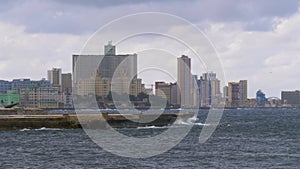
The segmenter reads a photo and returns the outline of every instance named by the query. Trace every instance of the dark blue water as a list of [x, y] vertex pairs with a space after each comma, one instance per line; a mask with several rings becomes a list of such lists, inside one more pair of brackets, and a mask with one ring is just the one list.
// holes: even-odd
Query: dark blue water
[[[226, 110], [223, 115], [221, 122], [217, 129], [207, 142], [203, 144], [197, 143], [202, 126], [195, 126], [184, 140], [174, 148], [160, 155], [144, 159], [135, 159], [116, 156], [103, 150], [90, 140], [88, 136], [81, 129], [71, 130], [52, 130], [44, 129], [38, 130], [4, 131], [0, 131], [0, 168], [300, 168], [300, 109], [249, 109], [247, 110]], [[130, 135], [156, 134], [164, 129], [156, 128], [148, 129], [122, 129], [121, 132]], [[198, 115], [200, 119], [206, 118], [206, 111]]]

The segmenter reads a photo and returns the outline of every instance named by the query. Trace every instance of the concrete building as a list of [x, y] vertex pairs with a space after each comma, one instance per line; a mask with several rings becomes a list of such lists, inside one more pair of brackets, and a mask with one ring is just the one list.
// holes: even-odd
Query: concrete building
[[197, 75], [192, 75], [191, 90], [191, 95], [192, 99], [191, 97], [192, 106], [195, 107], [199, 107], [200, 100], [200, 96], [198, 83], [197, 81], [198, 79]]
[[228, 101], [230, 106], [233, 107], [246, 107], [248, 104], [247, 92], [248, 88], [247, 84], [247, 80], [241, 80], [238, 82], [229, 82], [228, 85]]
[[163, 98], [166, 99], [168, 104], [172, 103], [171, 102], [171, 85], [167, 83], [163, 82], [155, 82], [155, 95]]
[[239, 83], [239, 107], [246, 107], [248, 99], [248, 89], [247, 80], [240, 80]]
[[171, 94], [170, 99], [170, 104], [174, 106], [176, 106], [180, 105], [180, 101], [179, 103], [180, 97], [179, 98], [180, 94], [178, 92], [180, 91], [178, 87], [177, 83], [170, 83], [170, 89], [171, 87], [170, 91], [171, 89], [170, 93], [171, 91], [170, 96]]
[[59, 106], [62, 101], [62, 97], [60, 93], [59, 92], [59, 88], [57, 87], [41, 87], [37, 88], [21, 88], [20, 91], [20, 106], [23, 107], [42, 108], [59, 108]]
[[200, 106], [203, 107], [209, 107], [210, 105], [210, 87], [209, 82], [208, 80], [203, 78], [203, 77], [202, 75], [198, 81], [199, 90], [200, 96]]
[[208, 73], [203, 73], [202, 75], [198, 81], [198, 83], [200, 91], [199, 90], [200, 96], [200, 106], [202, 107], [217, 106], [220, 104], [222, 97], [221, 99], [220, 85], [220, 81], [221, 80], [217, 79], [216, 73], [210, 72], [206, 72]]
[[[143, 89], [141, 79], [137, 79], [137, 54], [132, 54], [116, 55], [116, 47], [110, 42], [104, 46], [104, 55], [73, 55], [73, 62], [74, 82], [76, 90], [75, 93], [81, 95], [86, 95], [90, 93], [94, 93], [99, 96], [106, 97], [110, 91], [119, 94], [131, 94], [137, 96]], [[84, 71], [84, 67], [96, 68], [97, 70], [94, 74], [90, 74]], [[78, 61], [80, 57], [90, 58], [92, 59], [87, 59], [80, 64]], [[98, 60], [103, 57], [99, 65], [95, 64], [93, 60]], [[75, 64], [77, 68], [82, 66], [82, 70], [78, 71], [75, 71]], [[93, 82], [89, 79], [94, 79], [94, 82]], [[94, 84], [91, 83], [96, 83], [96, 87]], [[82, 79], [77, 79], [79, 77]]]
[[62, 70], [59, 68], [53, 68], [52, 70], [48, 70], [47, 78], [48, 82], [49, 80], [51, 84], [53, 87], [61, 87], [62, 83], [62, 78], [61, 73], [62, 75]]
[[229, 82], [228, 85], [228, 101], [230, 106], [233, 107], [239, 107], [240, 100], [239, 99], [239, 83], [235, 82]]
[[72, 94], [72, 74], [70, 73], [63, 73], [62, 75], [61, 73], [62, 85], [61, 83], [61, 88], [63, 93]]
[[11, 82], [4, 80], [0, 80], [0, 93], [6, 93], [7, 90], [11, 90], [12, 86]]
[[289, 105], [293, 107], [300, 107], [300, 91], [298, 90], [294, 91], [282, 91], [281, 94], [281, 98], [282, 104], [287, 105]]
[[29, 89], [33, 88], [46, 87], [51, 87], [50, 81], [48, 81], [44, 79], [36, 81], [28, 79], [15, 79], [10, 83], [12, 84], [12, 88], [11, 89], [17, 93], [19, 93], [20, 89], [25, 89], [29, 88]]
[[177, 81], [178, 86], [180, 90], [180, 105], [183, 107], [191, 107], [192, 105], [192, 101], [191, 90], [192, 84], [191, 65], [191, 59], [187, 56], [183, 55], [179, 58], [177, 58]]

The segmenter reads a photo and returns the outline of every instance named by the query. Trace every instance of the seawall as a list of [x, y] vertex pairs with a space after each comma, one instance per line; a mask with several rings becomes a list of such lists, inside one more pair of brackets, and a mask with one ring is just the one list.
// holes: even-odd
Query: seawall
[[[172, 124], [177, 118], [187, 119], [193, 117], [194, 113], [176, 114], [163, 114], [157, 117], [156, 118], [157, 114], [111, 114], [103, 113], [101, 114], [57, 114], [18, 114], [4, 115], [0, 115], [0, 130], [11, 130], [28, 128], [29, 129], [36, 129], [44, 127], [49, 128], [56, 128], [71, 129], [80, 128], [84, 127], [90, 129], [98, 129], [121, 128], [130, 128], [150, 126], [164, 126]], [[155, 119], [152, 121], [143, 123], [142, 121], [146, 119]]]

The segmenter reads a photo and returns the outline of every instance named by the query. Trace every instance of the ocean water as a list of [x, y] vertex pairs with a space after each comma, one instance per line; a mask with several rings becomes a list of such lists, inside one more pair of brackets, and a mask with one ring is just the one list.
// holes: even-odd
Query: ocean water
[[[200, 121], [195, 125], [187, 136], [174, 148], [162, 154], [153, 157], [142, 159], [136, 159], [117, 156], [105, 151], [94, 143], [81, 129], [70, 130], [52, 129], [43, 128], [36, 130], [30, 130], [26, 129], [14, 131], [0, 131], [0, 168], [109, 168], [300, 168], [300, 109], [241, 109], [239, 110], [225, 110], [220, 124], [208, 141], [203, 144], [198, 142], [200, 132], [205, 118], [207, 114], [206, 110], [201, 111], [198, 116]], [[133, 136], [140, 135], [154, 135], [162, 131], [166, 130], [166, 128], [149, 127], [145, 128], [133, 129], [120, 129], [120, 132]]]

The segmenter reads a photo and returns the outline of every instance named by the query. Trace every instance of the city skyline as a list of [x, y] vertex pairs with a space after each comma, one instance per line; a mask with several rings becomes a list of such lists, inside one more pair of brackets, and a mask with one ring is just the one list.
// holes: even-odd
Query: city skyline
[[[267, 95], [280, 97], [280, 90], [298, 90], [300, 82], [297, 76], [300, 72], [297, 65], [300, 64], [298, 38], [298, 32], [300, 24], [299, 0], [292, 0], [287, 2], [253, 1], [247, 1], [247, 5], [243, 5], [244, 2], [232, 1], [223, 2], [211, 1], [207, 2], [201, 1], [190, 1], [190, 7], [185, 7], [184, 2], [176, 1], [171, 4], [167, 2], [152, 1], [128, 2], [114, 2], [93, 1], [86, 4], [79, 1], [72, 2], [46, 1], [29, 1], [1, 2], [0, 15], [0, 33], [3, 38], [0, 44], [0, 48], [2, 52], [0, 66], [0, 78], [10, 80], [20, 78], [26, 78], [39, 79], [46, 76], [44, 69], [48, 70], [54, 67], [62, 67], [66, 72], [71, 72], [71, 55], [79, 52], [86, 41], [98, 28], [110, 21], [125, 15], [149, 11], [169, 13], [187, 19], [205, 33], [215, 46], [224, 68], [224, 72], [227, 79], [225, 83], [242, 79], [248, 79], [249, 96], [254, 97], [257, 89], [262, 89]], [[182, 51], [176, 56], [189, 55], [186, 51]], [[214, 6], [218, 7], [218, 10], [207, 10]], [[84, 18], [94, 18], [93, 23]], [[129, 52], [135, 51], [133, 47]]]

